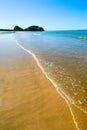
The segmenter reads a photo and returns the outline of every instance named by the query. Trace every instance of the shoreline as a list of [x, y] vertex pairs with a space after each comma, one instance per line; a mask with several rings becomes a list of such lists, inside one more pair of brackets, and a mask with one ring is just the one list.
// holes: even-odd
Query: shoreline
[[15, 40], [17, 45], [22, 49], [33, 57], [36, 62], [37, 65], [45, 76], [52, 84], [60, 96], [63, 98], [67, 105], [69, 109], [72, 116], [73, 121], [77, 130], [81, 130], [80, 129], [77, 122], [76, 121], [75, 117], [73, 113], [73, 111], [70, 105], [69, 100], [65, 93], [61, 90], [60, 89], [57, 85], [47, 74], [44, 69], [40, 64], [40, 63], [37, 58], [34, 54], [35, 53], [33, 53], [29, 50], [28, 50], [21, 45], [19, 44], [17, 40]]
[[[83, 110], [76, 105], [71, 103], [70, 98], [69, 100], [69, 96], [68, 98], [67, 95], [62, 91], [64, 90], [61, 90], [58, 86], [47, 74], [44, 69], [41, 65], [38, 59], [34, 53], [27, 49], [23, 47], [20, 43], [21, 42], [19, 42], [16, 40], [15, 40], [17, 45], [26, 52], [33, 57], [33, 58], [36, 62], [37, 65], [40, 69], [43, 75], [44, 73], [45, 76], [51, 83], [58, 93], [66, 103], [72, 116], [73, 121], [75, 126], [77, 130], [83, 129], [84, 130], [86, 129], [87, 113], [87, 112]], [[83, 120], [83, 121], [80, 119], [81, 117]]]
[[3, 103], [0, 110], [1, 115], [0, 118], [0, 129], [7, 130], [7, 129], [16, 130], [14, 129], [23, 130], [28, 130], [26, 129], [36, 130], [40, 129], [44, 130], [56, 130], [61, 129], [59, 130], [69, 129], [76, 130], [71, 114], [67, 105], [65, 101], [61, 97], [55, 89], [52, 84], [41, 71], [41, 70], [37, 65], [35, 61], [35, 59], [33, 59], [32, 55], [26, 53], [21, 49], [15, 43], [8, 43], [8, 41], [6, 41], [5, 47], [9, 45], [9, 51], [6, 52], [6, 55], [3, 54], [5, 52], [2, 52], [2, 61], [1, 59], [0, 65], [1, 75], [2, 81], [0, 82], [3, 88], [2, 99], [3, 97]]

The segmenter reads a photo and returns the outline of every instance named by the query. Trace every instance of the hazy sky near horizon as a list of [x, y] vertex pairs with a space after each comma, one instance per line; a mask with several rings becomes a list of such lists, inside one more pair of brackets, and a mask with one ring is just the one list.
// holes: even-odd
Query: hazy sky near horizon
[[78, 29], [87, 29], [87, 0], [0, 0], [0, 28], [12, 28], [16, 25], [18, 25], [24, 28], [25, 28], [32, 25], [37, 25], [42, 26], [47, 30], [55, 30]]

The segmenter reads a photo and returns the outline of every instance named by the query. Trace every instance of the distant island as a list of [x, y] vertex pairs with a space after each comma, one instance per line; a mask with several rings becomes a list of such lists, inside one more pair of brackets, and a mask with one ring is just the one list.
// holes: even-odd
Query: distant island
[[20, 27], [17, 25], [12, 29], [0, 29], [0, 31], [45, 31], [43, 27], [37, 26], [36, 25], [30, 26], [24, 29]]

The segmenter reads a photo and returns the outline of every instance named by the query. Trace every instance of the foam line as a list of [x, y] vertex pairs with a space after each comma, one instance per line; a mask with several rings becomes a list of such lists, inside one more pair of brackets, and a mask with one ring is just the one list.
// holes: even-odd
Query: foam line
[[15, 39], [17, 45], [22, 49], [31, 55], [32, 55], [32, 56], [36, 62], [38, 66], [41, 70], [42, 72], [46, 77], [52, 84], [60, 95], [65, 101], [67, 104], [72, 116], [75, 126], [77, 130], [81, 130], [80, 129], [74, 115], [71, 107], [68, 99], [66, 95], [58, 86], [54, 81], [55, 80], [53, 80], [49, 77], [44, 69], [41, 65], [35, 54], [33, 53], [29, 50], [23, 47], [18, 40]]

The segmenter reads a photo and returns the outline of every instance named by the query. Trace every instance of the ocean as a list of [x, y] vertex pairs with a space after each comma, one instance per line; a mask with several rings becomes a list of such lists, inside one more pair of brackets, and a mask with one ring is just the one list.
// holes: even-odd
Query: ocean
[[15, 34], [15, 38], [18, 42], [20, 44], [25, 48], [31, 51], [36, 56], [40, 63], [40, 64], [44, 69], [48, 76], [49, 77], [54, 81], [60, 90], [61, 92], [62, 90], [68, 100], [78, 108], [82, 111], [87, 114], [87, 31], [83, 31], [85, 30], [81, 31], [55, 31], [37, 32], [25, 32], [17, 33]]

